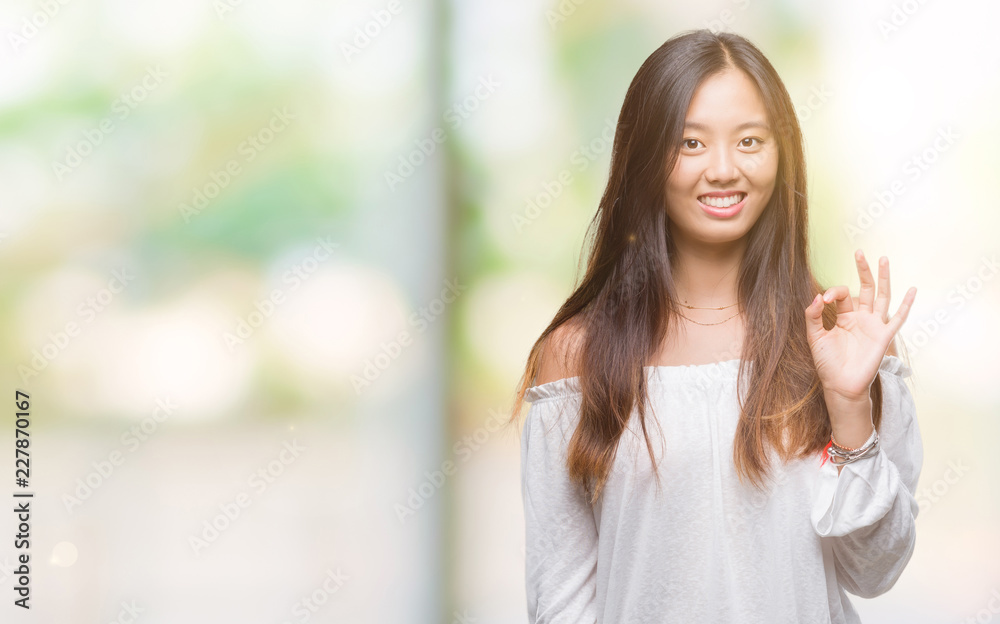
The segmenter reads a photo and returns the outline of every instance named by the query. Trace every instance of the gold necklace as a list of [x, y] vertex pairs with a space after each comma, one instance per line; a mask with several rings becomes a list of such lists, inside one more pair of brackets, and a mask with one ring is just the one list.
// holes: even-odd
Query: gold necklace
[[[739, 312], [722, 321], [717, 322], [713, 323], [702, 323], [689, 318], [682, 314], [678, 312], [678, 316], [679, 315], [689, 321], [701, 325], [715, 325], [723, 323], [734, 318], [740, 314]], [[725, 307], [730, 307], [729, 305]]]
[[690, 309], [704, 309], [719, 310], [728, 308], [738, 304], [738, 301], [736, 303], [721, 307], [699, 307], [691, 306], [683, 303], [679, 304]]
[[[693, 323], [706, 326], [721, 324], [737, 316], [741, 313], [739, 312], [722, 321], [711, 323], [703, 323], [692, 319], [678, 312], [681, 317]], [[722, 310], [739, 304], [736, 301], [736, 303], [720, 307], [701, 307], [691, 306], [683, 303], [679, 304], [689, 309]]]

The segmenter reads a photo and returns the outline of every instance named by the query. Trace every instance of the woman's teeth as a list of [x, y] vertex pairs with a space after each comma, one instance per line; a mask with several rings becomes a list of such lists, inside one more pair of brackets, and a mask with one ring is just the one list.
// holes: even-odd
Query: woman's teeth
[[702, 196], [697, 199], [703, 203], [712, 207], [723, 208], [729, 207], [741, 201], [745, 196], [744, 192], [724, 197], [716, 197]]

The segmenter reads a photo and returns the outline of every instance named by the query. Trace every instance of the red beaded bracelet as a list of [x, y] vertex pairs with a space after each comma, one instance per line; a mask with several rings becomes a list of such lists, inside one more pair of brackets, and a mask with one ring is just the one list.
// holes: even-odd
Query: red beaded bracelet
[[846, 447], [836, 442], [831, 432], [831, 444], [837, 447], [846, 451], [852, 452], [864, 447], [868, 444], [872, 437], [877, 431], [873, 426], [873, 432], [866, 441], [861, 447], [853, 448]]

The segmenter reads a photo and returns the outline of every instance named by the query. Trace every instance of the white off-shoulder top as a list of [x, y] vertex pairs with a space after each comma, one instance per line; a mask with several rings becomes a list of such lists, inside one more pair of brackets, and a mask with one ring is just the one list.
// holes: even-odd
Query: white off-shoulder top
[[525, 398], [531, 402], [521, 436], [521, 472], [526, 534], [526, 591], [529, 623], [544, 624], [738, 623], [743, 624], [860, 623], [846, 592], [868, 598], [884, 593], [896, 582], [913, 553], [918, 505], [913, 496], [922, 463], [922, 445], [913, 398], [904, 379], [913, 372], [899, 357], [886, 355], [878, 368], [884, 394], [879, 453], [838, 469], [821, 454], [784, 464], [772, 453], [771, 486], [763, 493], [739, 482], [733, 461], [733, 442], [739, 411], [736, 383], [740, 359], [701, 365], [646, 367], [651, 409], [647, 411], [647, 426], [659, 466], [662, 491], [657, 493], [648, 453], [637, 418], [632, 418], [620, 441], [613, 469], [597, 505], [589, 505], [581, 487], [567, 479], [566, 448], [579, 416], [580, 392], [576, 376], [530, 387]]

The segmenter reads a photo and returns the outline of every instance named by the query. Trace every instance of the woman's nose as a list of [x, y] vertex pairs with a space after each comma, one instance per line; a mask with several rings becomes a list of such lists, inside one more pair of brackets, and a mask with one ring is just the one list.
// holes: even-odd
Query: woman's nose
[[716, 149], [710, 157], [710, 161], [705, 172], [706, 179], [711, 182], [726, 182], [734, 180], [739, 176], [734, 155], [723, 149]]

